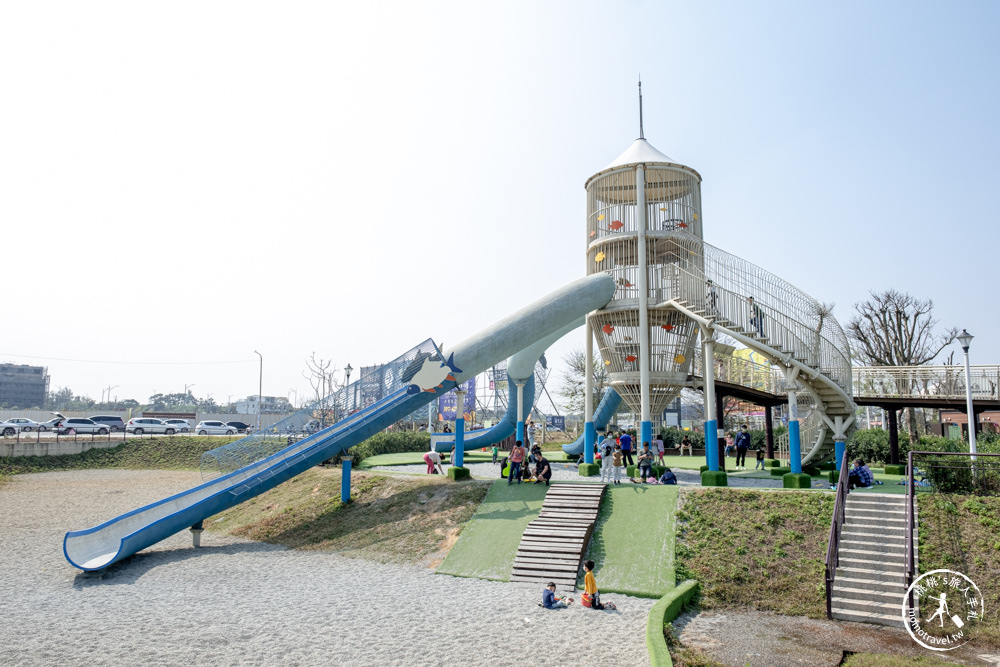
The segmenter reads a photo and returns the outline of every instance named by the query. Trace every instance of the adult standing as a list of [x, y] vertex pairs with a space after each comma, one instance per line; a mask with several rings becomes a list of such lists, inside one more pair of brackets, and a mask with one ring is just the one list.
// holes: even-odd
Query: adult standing
[[750, 435], [747, 430], [747, 425], [743, 424], [735, 439], [736, 455], [736, 469], [745, 469], [745, 463], [746, 455], [751, 443]]
[[601, 479], [602, 483], [608, 483], [612, 482], [613, 464], [612, 462], [614, 449], [614, 441], [613, 437], [605, 437], [600, 445], [601, 461]]
[[750, 313], [751, 317], [750, 322], [751, 328], [756, 330], [757, 333], [760, 338], [764, 338], [764, 313], [760, 306], [755, 303], [754, 298], [751, 296], [747, 298], [750, 308]]
[[513, 480], [516, 478], [519, 485], [521, 484], [521, 470], [526, 454], [522, 445], [522, 441], [518, 440], [510, 454], [509, 463], [508, 485], [512, 484]]
[[632, 437], [626, 432], [622, 432], [619, 441], [621, 448], [623, 459], [625, 461], [625, 465], [630, 465], [634, 466], [635, 464], [632, 454]]

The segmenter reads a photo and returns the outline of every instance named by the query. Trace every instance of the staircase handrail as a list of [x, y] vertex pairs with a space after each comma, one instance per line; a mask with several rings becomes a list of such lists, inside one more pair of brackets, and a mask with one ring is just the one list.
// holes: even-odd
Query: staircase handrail
[[907, 457], [907, 465], [905, 481], [906, 487], [905, 509], [906, 525], [906, 556], [904, 578], [905, 585], [908, 591], [908, 603], [911, 609], [913, 605], [913, 595], [910, 589], [915, 573], [913, 540], [914, 520], [914, 482], [913, 451], [909, 451]]
[[836, 569], [839, 564], [839, 544], [842, 528], [846, 518], [846, 502], [849, 491], [847, 453], [845, 449], [841, 462], [836, 492], [835, 502], [826, 558], [826, 570], [825, 574], [826, 586], [826, 605], [827, 617], [832, 620], [832, 596]]

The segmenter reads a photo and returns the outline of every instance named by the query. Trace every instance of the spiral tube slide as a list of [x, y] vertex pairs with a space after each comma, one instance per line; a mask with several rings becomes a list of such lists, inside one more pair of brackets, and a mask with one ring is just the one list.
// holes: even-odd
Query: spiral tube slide
[[92, 528], [69, 532], [64, 536], [63, 552], [70, 564], [82, 570], [100, 570], [209, 517], [268, 490], [366, 439], [492, 365], [559, 331], [585, 314], [606, 304], [614, 294], [615, 282], [610, 275], [602, 273], [580, 279], [535, 302], [464, 341], [448, 352], [458, 369], [455, 381], [447, 381], [433, 391], [419, 391], [412, 394], [404, 387], [377, 403], [267, 458], [186, 491], [120, 516]]

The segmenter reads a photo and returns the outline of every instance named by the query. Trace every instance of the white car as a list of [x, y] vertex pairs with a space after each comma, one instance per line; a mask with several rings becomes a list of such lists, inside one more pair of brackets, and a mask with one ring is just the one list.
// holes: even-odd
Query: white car
[[11, 418], [5, 423], [12, 424], [17, 424], [22, 432], [30, 432], [36, 430], [40, 430], [41, 424], [33, 420], [25, 418]]
[[11, 436], [17, 434], [20, 430], [20, 426], [17, 424], [8, 421], [0, 422], [0, 435], [5, 436]]
[[73, 435], [91, 433], [89, 434], [107, 435], [110, 431], [107, 426], [85, 418], [64, 418], [55, 425], [54, 429], [58, 435]]
[[189, 422], [187, 420], [176, 418], [172, 418], [160, 420], [168, 424], [174, 425], [178, 432], [185, 433], [189, 432], [191, 430]]
[[167, 423], [161, 419], [149, 418], [134, 418], [128, 421], [125, 428], [126, 433], [133, 433], [136, 435], [141, 435], [145, 433], [156, 434], [174, 435], [181, 429], [176, 425]]
[[195, 427], [195, 432], [199, 435], [235, 435], [236, 429], [221, 421], [202, 421]]

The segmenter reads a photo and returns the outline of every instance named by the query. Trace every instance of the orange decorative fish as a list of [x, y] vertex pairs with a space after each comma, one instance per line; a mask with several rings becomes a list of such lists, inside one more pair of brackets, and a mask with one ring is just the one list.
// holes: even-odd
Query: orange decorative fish
[[667, 331], [670, 331], [674, 329], [674, 326], [671, 324], [665, 324], [667, 325], [662, 325], [662, 328]]
[[610, 224], [610, 229], [614, 231], [618, 231], [624, 227], [624, 224], [620, 221], [616, 220], [611, 223]]
[[633, 362], [637, 360], [637, 357], [634, 355], [629, 355], [624, 359], [629, 362]]
[[602, 327], [602, 331], [606, 334], [610, 334], [614, 332], [614, 328], [611, 324], [607, 324]]

